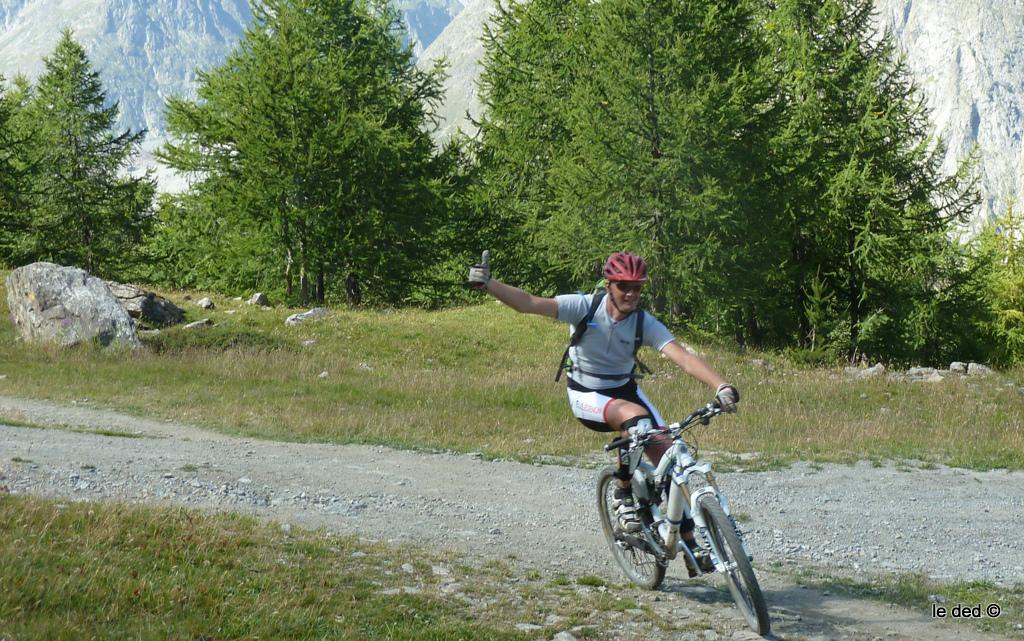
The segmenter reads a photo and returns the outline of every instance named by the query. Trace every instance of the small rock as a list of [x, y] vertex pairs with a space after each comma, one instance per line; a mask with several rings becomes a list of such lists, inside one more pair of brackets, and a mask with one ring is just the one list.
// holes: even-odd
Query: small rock
[[184, 326], [183, 325], [183, 329], [193, 329], [207, 326], [211, 326], [214, 324], [212, 320], [207, 318], [189, 323]]
[[313, 308], [306, 312], [289, 315], [284, 323], [287, 325], [296, 325], [310, 320], [322, 318], [328, 315], [328, 311], [324, 308]]
[[937, 369], [928, 367], [913, 367], [906, 371], [906, 381], [913, 383], [917, 382], [936, 383], [944, 380], [943, 376]]
[[846, 374], [858, 380], [874, 378], [885, 373], [885, 366], [880, 363], [868, 368], [846, 367], [845, 370]]
[[215, 309], [215, 305], [211, 299], [207, 297], [205, 297], [197, 301], [196, 305], [204, 309], [210, 310]]
[[534, 624], [524, 623], [519, 623], [514, 626], [518, 631], [525, 632], [535, 632], [543, 629], [543, 626], [538, 625]]
[[411, 574], [415, 572], [415, 568], [412, 564], [408, 563], [404, 563], [401, 567], [402, 570], [407, 573]]
[[[552, 639], [552, 641], [579, 641], [574, 635], [567, 631], [562, 631], [555, 635]], [[553, 616], [548, 618], [550, 619], [555, 617]], [[555, 623], [550, 625], [556, 625]]]
[[257, 305], [263, 307], [269, 307], [270, 305], [269, 301], [266, 295], [262, 292], [255, 293], [248, 299], [247, 304], [252, 305]]
[[931, 603], [941, 604], [947, 602], [944, 596], [936, 594], [931, 594], [928, 598]]
[[282, 523], [280, 526], [281, 531], [286, 534], [290, 534], [292, 528], [290, 524], [288, 523]]
[[313, 339], [303, 340], [302, 344], [304, 347], [308, 347], [313, 346], [317, 344], [317, 340]]
[[447, 566], [441, 565], [433, 565], [431, 568], [433, 574], [437, 576], [450, 576], [450, 570]]
[[0, 380], [4, 380], [8, 378], [8, 375], [4, 374], [0, 374]]
[[760, 368], [770, 372], [774, 370], [774, 366], [770, 363], [763, 359], [752, 359], [751, 364], [756, 367]]
[[325, 379], [329, 377], [329, 372], [325, 370], [321, 372], [318, 376], [318, 378], [323, 379]]
[[950, 363], [949, 368], [950, 372], [960, 374], [967, 374], [968, 370], [968, 364], [958, 361]]
[[968, 376], [986, 376], [992, 374], [993, 370], [986, 366], [978, 363], [970, 362], [966, 371]]

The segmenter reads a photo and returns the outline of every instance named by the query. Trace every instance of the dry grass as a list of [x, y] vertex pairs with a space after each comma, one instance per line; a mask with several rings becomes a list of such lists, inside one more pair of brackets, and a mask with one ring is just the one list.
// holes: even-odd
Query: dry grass
[[[215, 299], [218, 311], [204, 312], [182, 299], [182, 293], [166, 292], [195, 318], [210, 316], [216, 327], [187, 331], [174, 327], [146, 340], [147, 348], [137, 353], [103, 352], [91, 347], [64, 350], [27, 346], [16, 341], [11, 325], [0, 323], [0, 394], [67, 401], [86, 398], [100, 406], [198, 424], [233, 433], [283, 440], [381, 443], [400, 447], [478, 451], [489, 457], [528, 459], [542, 455], [589, 458], [605, 438], [580, 427], [569, 415], [563, 386], [553, 383], [555, 363], [565, 344], [567, 327], [547, 319], [523, 316], [494, 303], [437, 312], [406, 310], [391, 312], [336, 310], [326, 319], [290, 328], [283, 325], [289, 309], [260, 310], [230, 299]], [[756, 453], [762, 466], [797, 459], [825, 461], [895, 458], [972, 467], [1024, 468], [1024, 374], [1019, 369], [984, 379], [951, 379], [935, 384], [895, 382], [884, 378], [854, 382], [839, 369], [812, 369], [793, 365], [780, 355], [709, 349], [706, 359], [742, 390], [742, 412], [692, 436], [700, 446], [727, 454]], [[642, 385], [667, 419], [675, 420], [709, 399], [709, 391], [659, 358], [646, 356], [657, 372]], [[752, 362], [756, 357], [773, 364], [770, 371]], [[0, 295], [0, 316], [6, 316], [5, 295]]]

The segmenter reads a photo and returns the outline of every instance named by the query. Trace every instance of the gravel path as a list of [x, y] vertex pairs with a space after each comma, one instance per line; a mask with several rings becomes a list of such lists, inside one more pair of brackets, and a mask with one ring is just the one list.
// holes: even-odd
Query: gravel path
[[[185, 505], [249, 513], [307, 527], [323, 527], [376, 540], [427, 543], [486, 558], [514, 556], [531, 568], [572, 575], [595, 574], [621, 582], [596, 525], [593, 495], [594, 469], [488, 461], [469, 455], [415, 453], [379, 447], [284, 443], [234, 438], [199, 429], [87, 408], [0, 397], [0, 418], [83, 427], [81, 431], [0, 426], [0, 483], [11, 491], [80, 500], [111, 499]], [[870, 572], [922, 572], [939, 579], [976, 579], [1011, 585], [1024, 580], [1024, 549], [1019, 532], [1024, 518], [1024, 472], [973, 472], [948, 468], [920, 469], [862, 463], [852, 466], [799, 464], [783, 471], [720, 473], [719, 481], [747, 533], [766, 590], [778, 638], [808, 639], [1024, 639], [1024, 630], [1007, 637], [980, 634], [976, 629], [886, 606], [798, 588], [770, 568], [809, 565], [866, 579]], [[685, 595], [689, 585], [672, 567], [667, 592]], [[137, 438], [97, 434], [96, 429], [128, 433]]]

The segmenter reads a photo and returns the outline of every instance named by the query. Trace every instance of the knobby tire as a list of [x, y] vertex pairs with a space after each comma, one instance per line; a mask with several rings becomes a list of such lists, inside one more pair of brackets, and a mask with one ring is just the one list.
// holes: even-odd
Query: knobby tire
[[[612, 504], [617, 481], [614, 476], [615, 468], [608, 466], [599, 473], [597, 484], [597, 505], [603, 532], [614, 558], [629, 580], [640, 587], [653, 590], [660, 586], [665, 577], [666, 567], [651, 553], [631, 546], [621, 547], [615, 536], [617, 520]], [[641, 518], [648, 522], [650, 517], [641, 514]]]
[[768, 634], [770, 629], [770, 621], [766, 604], [758, 582], [748, 557], [741, 543], [732, 523], [726, 515], [718, 501], [713, 495], [704, 495], [698, 503], [707, 526], [708, 532], [720, 561], [731, 568], [724, 574], [731, 594], [751, 629], [763, 636]]

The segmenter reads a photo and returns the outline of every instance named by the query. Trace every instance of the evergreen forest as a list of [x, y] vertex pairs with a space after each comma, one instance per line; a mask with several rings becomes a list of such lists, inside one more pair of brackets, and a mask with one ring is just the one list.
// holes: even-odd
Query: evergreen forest
[[154, 175], [132, 170], [146, 131], [116, 131], [117, 107], [72, 31], [65, 31], [37, 80], [0, 78], [0, 262], [10, 268], [41, 260], [76, 265], [107, 279], [241, 295], [261, 291], [293, 305], [326, 304], [375, 307], [462, 305], [479, 299], [462, 285], [468, 266], [489, 248], [496, 278], [542, 296], [593, 289], [607, 254], [624, 248], [646, 257], [652, 271], [644, 305], [684, 335], [788, 352], [804, 362], [875, 362], [937, 364], [966, 359], [1009, 365], [1024, 360], [1024, 226], [1012, 208], [971, 236], [965, 231], [980, 202], [971, 158], [953, 176], [940, 172], [943, 145], [931, 131], [926, 107], [891, 36], [877, 28], [870, 0], [503, 0], [485, 29], [479, 88], [482, 114], [465, 132], [440, 145], [433, 139], [445, 67], [418, 68], [397, 11], [386, 0], [260, 0], [253, 3], [254, 21], [228, 58], [216, 68], [198, 70], [198, 97], [167, 100], [168, 142], [157, 152], [160, 161], [189, 179], [186, 191], [159, 194]]

